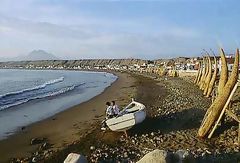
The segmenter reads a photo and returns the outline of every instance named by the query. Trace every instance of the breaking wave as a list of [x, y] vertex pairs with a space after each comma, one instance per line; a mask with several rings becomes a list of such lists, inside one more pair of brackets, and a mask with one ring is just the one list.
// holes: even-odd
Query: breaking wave
[[[2, 110], [15, 106], [22, 104], [23, 104], [32, 100], [40, 99], [50, 97], [57, 96], [73, 90], [78, 86], [74, 85], [72, 86], [65, 87], [59, 90], [47, 92], [47, 93], [33, 97], [32, 97], [25, 99], [20, 100], [10, 104], [6, 105], [0, 107], [0, 110]], [[84, 83], [80, 85], [86, 84]]]
[[37, 90], [42, 89], [49, 85], [55, 84], [61, 82], [65, 81], [64, 80], [64, 77], [62, 77], [48, 81], [43, 84], [30, 88], [24, 89], [19, 91], [6, 93], [7, 94], [0, 95], [0, 99], [1, 98], [13, 95], [21, 94], [23, 93]]

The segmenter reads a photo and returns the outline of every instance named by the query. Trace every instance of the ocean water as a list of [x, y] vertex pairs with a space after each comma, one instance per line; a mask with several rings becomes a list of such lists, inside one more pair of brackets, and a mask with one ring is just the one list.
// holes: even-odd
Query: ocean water
[[5, 69], [0, 69], [0, 139], [4, 139], [22, 127], [49, 117], [68, 108], [88, 100], [104, 91], [104, 89], [112, 84], [117, 78], [113, 74], [101, 72], [87, 72], [77, 71], [55, 70], [27, 70]]

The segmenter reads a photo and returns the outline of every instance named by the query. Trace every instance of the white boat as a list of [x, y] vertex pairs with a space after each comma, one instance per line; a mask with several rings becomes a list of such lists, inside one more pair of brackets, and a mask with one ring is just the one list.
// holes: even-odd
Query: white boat
[[125, 131], [131, 128], [135, 125], [141, 123], [146, 117], [146, 115], [145, 106], [142, 104], [133, 100], [132, 101], [126, 108], [121, 111], [117, 117], [112, 117], [114, 118], [108, 119], [107, 118], [106, 123], [110, 130], [115, 131]]

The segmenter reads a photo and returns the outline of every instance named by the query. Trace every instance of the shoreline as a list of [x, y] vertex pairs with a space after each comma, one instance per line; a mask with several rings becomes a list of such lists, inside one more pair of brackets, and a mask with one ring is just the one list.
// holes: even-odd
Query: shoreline
[[29, 157], [38, 147], [38, 145], [30, 145], [30, 140], [33, 138], [47, 138], [48, 142], [50, 143], [53, 150], [59, 149], [65, 145], [79, 139], [79, 135], [81, 135], [84, 133], [89, 132], [88, 128], [92, 128], [93, 123], [100, 120], [104, 118], [105, 110], [105, 101], [109, 99], [109, 101], [114, 100], [118, 103], [126, 103], [129, 101], [122, 98], [122, 101], [118, 101], [122, 94], [117, 91], [122, 89], [128, 85], [132, 85], [134, 81], [128, 74], [115, 72], [111, 72], [107, 71], [107, 73], [112, 73], [118, 77], [115, 81], [100, 94], [82, 103], [75, 106], [69, 108], [55, 115], [41, 121], [33, 123], [28, 126], [24, 130], [12, 135], [6, 139], [0, 141], [0, 151], [1, 155], [0, 162], [5, 162], [14, 157]]
[[[86, 72], [89, 74], [93, 73], [92, 77], [99, 76], [105, 80], [105, 82], [101, 84], [96, 84], [97, 88], [96, 89], [91, 87], [85, 86], [87, 87], [81, 87], [70, 91], [65, 91], [53, 97], [49, 96], [39, 98], [32, 100], [31, 98], [25, 102], [19, 105], [17, 105], [12, 108], [8, 108], [5, 110], [1, 111], [1, 115], [0, 120], [1, 124], [5, 124], [10, 119], [17, 119], [17, 121], [11, 121], [4, 126], [0, 126], [1, 131], [0, 134], [0, 140], [7, 139], [8, 137], [17, 133], [28, 126], [46, 119], [50, 118], [59, 113], [89, 100], [102, 93], [115, 82], [119, 78], [111, 72], [99, 72], [93, 71], [91, 72]], [[72, 72], [66, 72], [62, 70], [61, 73], [65, 73], [62, 75], [66, 75], [68, 73], [73, 73], [77, 76], [80, 72], [80, 75], [85, 73], [84, 71]], [[74, 88], [79, 86], [74, 84]], [[51, 74], [54, 70], [50, 70]], [[95, 81], [94, 79], [90, 79], [91, 81]], [[88, 80], [85, 79], [87, 84]], [[33, 73], [38, 73], [37, 71]], [[33, 70], [28, 70], [31, 71]], [[40, 73], [41, 74], [42, 70]]]

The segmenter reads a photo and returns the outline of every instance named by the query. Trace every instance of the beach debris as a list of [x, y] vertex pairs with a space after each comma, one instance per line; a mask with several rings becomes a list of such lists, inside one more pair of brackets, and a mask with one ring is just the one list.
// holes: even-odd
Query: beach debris
[[33, 157], [32, 159], [32, 163], [38, 162], [39, 161], [37, 157]]
[[46, 149], [51, 145], [47, 142], [44, 142], [43, 144], [39, 146], [39, 150], [41, 151]]
[[32, 138], [30, 142], [31, 145], [34, 145], [44, 143], [42, 142], [46, 141], [46, 138]]
[[87, 163], [88, 162], [86, 158], [87, 157], [85, 157], [82, 155], [74, 153], [70, 153], [64, 161], [64, 163]]
[[201, 137], [205, 137], [208, 133], [211, 128], [219, 117], [219, 116], [227, 101], [233, 88], [235, 85], [238, 79], [239, 63], [239, 49], [237, 49], [234, 62], [233, 69], [229, 78], [228, 78], [225, 76], [223, 78], [223, 75], [226, 75], [225, 72], [225, 68], [227, 68], [227, 63], [223, 60], [225, 60], [225, 56], [223, 51], [221, 48], [222, 53], [221, 54], [222, 64], [222, 68], [223, 72], [221, 72], [220, 80], [219, 85], [219, 91], [220, 91], [216, 98], [212, 104], [207, 110], [205, 118], [203, 120], [198, 132], [198, 136]]
[[91, 146], [90, 149], [91, 150], [95, 150], [95, 146]]

